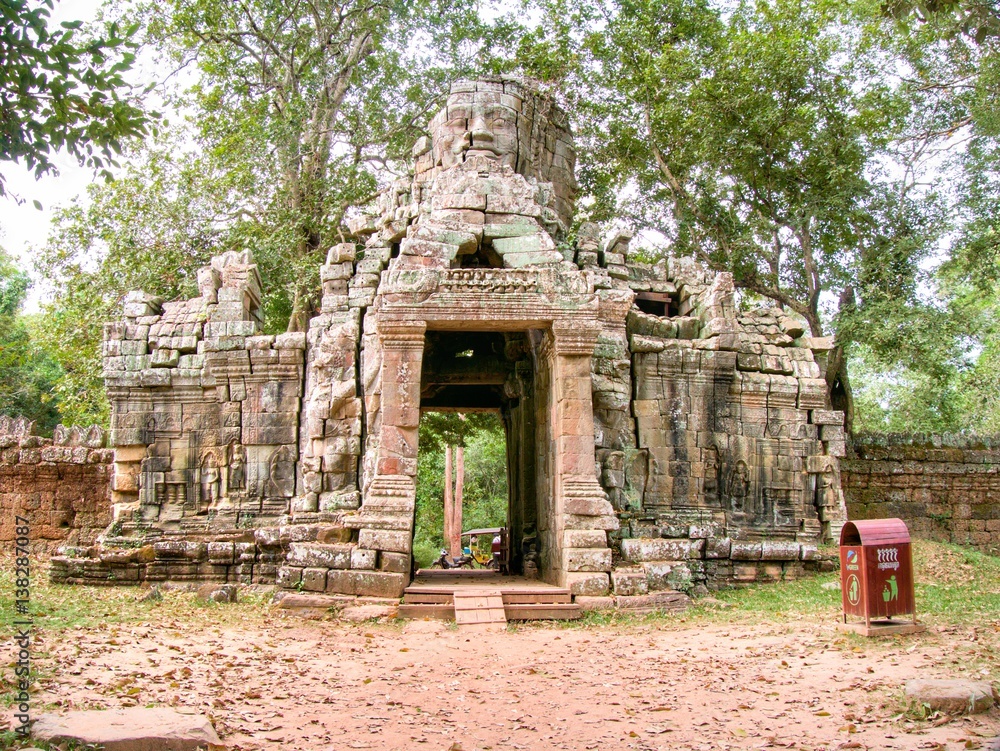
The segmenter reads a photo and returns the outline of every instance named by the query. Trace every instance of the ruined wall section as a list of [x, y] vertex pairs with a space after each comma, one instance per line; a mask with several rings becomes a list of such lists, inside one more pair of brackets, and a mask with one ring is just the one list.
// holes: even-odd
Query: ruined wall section
[[200, 296], [190, 300], [166, 303], [142, 293], [131, 293], [126, 302], [124, 320], [105, 326], [104, 372], [111, 404], [111, 442], [115, 449], [114, 510], [124, 539], [151, 539], [170, 534], [207, 535], [270, 524], [289, 514], [289, 500], [295, 493], [299, 414], [302, 397], [304, 334], [262, 335], [260, 325], [260, 279], [249, 252], [229, 252], [198, 272]]
[[33, 422], [0, 416], [0, 541], [8, 542], [15, 539], [15, 516], [29, 519], [31, 543], [37, 554], [49, 554], [60, 544], [92, 544], [111, 521], [110, 492], [112, 452], [105, 448], [105, 432], [99, 427], [82, 428], [57, 426], [53, 438], [38, 437]]
[[301, 430], [300, 495], [295, 502], [297, 512], [334, 512], [359, 508], [361, 501], [359, 481], [364, 417], [360, 373], [362, 315], [373, 300], [378, 274], [364, 269], [371, 268], [371, 259], [357, 260], [355, 243], [343, 243], [333, 247], [320, 271], [323, 290], [320, 315], [312, 319], [308, 330], [305, 393]]
[[841, 475], [850, 519], [902, 518], [913, 535], [928, 539], [972, 546], [985, 553], [1000, 554], [1000, 437], [861, 434], [849, 442], [847, 457], [841, 462]]
[[[769, 308], [740, 316], [736, 308], [731, 276], [711, 273], [688, 260], [671, 259], [655, 264], [628, 263], [626, 280], [615, 266], [627, 252], [627, 239], [617, 235], [598, 253], [597, 264], [608, 270], [612, 288], [633, 290], [637, 300], [627, 315], [636, 442], [621, 457], [607, 455], [598, 467], [605, 487], [616, 500], [622, 527], [618, 534], [621, 559], [612, 575], [615, 592], [626, 595], [703, 584], [773, 579], [797, 575], [816, 559], [818, 542], [835, 537], [846, 516], [839, 486], [839, 457], [844, 455], [843, 414], [831, 410], [821, 365], [833, 342], [805, 337], [801, 324], [780, 311]], [[607, 460], [621, 461], [624, 477]], [[599, 363], [595, 362], [595, 384], [600, 382]]]

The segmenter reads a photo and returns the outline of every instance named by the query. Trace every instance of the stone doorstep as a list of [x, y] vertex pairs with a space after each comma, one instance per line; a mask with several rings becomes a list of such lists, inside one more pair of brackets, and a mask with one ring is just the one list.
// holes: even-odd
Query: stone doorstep
[[36, 718], [32, 726], [32, 738], [46, 742], [76, 741], [83, 744], [99, 745], [106, 751], [195, 751], [200, 748], [224, 747], [209, 719], [197, 712], [189, 713], [166, 707], [148, 708], [137, 708], [75, 711], [62, 714], [44, 713]]
[[371, 606], [387, 607], [399, 605], [399, 599], [360, 596], [301, 593], [293, 593], [289, 592], [282, 595], [278, 601], [278, 607], [282, 609], [311, 608], [327, 609], [336, 607]]

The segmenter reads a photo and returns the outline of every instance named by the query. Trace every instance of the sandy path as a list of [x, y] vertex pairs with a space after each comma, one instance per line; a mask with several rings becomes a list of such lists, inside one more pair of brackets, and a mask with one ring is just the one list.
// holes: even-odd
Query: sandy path
[[41, 645], [55, 677], [42, 681], [34, 705], [54, 704], [63, 709], [158, 704], [197, 708], [211, 715], [221, 736], [237, 749], [549, 749], [634, 749], [819, 748], [922, 749], [990, 748], [1000, 732], [999, 710], [972, 718], [919, 723], [901, 715], [901, 687], [906, 678], [996, 672], [972, 633], [934, 633], [879, 644], [841, 637], [830, 624], [685, 626], [648, 623], [579, 628], [535, 625], [498, 633], [469, 633], [432, 622], [410, 622], [406, 626], [303, 621], [275, 616], [273, 620], [223, 628], [183, 622], [67, 631]]

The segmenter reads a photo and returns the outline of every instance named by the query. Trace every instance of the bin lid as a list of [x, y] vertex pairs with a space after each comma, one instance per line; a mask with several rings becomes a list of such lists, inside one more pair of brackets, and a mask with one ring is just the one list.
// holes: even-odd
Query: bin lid
[[846, 522], [841, 532], [840, 545], [857, 545], [872, 546], [877, 545], [910, 543], [910, 536], [904, 520], [897, 518], [862, 520]]

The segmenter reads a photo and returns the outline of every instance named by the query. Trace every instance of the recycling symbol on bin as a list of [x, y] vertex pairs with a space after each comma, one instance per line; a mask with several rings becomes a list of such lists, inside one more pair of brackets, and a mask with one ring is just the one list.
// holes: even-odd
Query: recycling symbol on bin
[[860, 583], [858, 577], [852, 573], [848, 578], [847, 597], [851, 605], [857, 605], [860, 599]]

